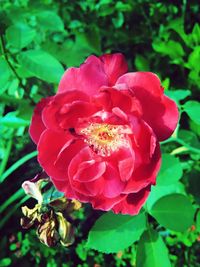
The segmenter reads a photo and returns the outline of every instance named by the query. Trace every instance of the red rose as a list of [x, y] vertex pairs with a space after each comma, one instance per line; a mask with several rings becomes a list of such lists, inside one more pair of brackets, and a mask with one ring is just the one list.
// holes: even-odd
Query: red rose
[[158, 141], [164, 140], [172, 134], [178, 121], [178, 112], [176, 104], [164, 94], [159, 78], [155, 74], [148, 72], [139, 72], [127, 73], [127, 64], [121, 54], [106, 55], [99, 57], [91, 56], [78, 68], [69, 68], [62, 77], [57, 94], [42, 100], [35, 109], [30, 128], [30, 134], [33, 140], [38, 146], [38, 161], [51, 178], [57, 189], [64, 192], [67, 198], [80, 200], [82, 202], [90, 202], [95, 209], [112, 210], [116, 213], [131, 214], [137, 214], [149, 194], [151, 186], [155, 184], [161, 161], [160, 149]]

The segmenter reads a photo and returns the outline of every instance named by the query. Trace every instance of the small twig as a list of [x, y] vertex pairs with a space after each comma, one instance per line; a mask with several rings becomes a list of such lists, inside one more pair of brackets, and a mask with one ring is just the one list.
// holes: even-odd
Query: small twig
[[[9, 60], [5, 46], [4, 40], [2, 35], [0, 35], [1, 45], [2, 53], [7, 63], [14, 74], [19, 81], [21, 86], [21, 79], [17, 73], [15, 69], [12, 65]], [[23, 88], [23, 85], [22, 86]]]

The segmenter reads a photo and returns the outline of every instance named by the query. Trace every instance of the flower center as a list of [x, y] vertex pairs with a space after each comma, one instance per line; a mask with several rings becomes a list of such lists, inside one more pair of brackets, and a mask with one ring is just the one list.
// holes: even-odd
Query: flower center
[[132, 132], [130, 128], [126, 125], [115, 125], [96, 123], [92, 123], [88, 126], [84, 128], [79, 132], [84, 135], [86, 139], [84, 139], [93, 150], [93, 151], [102, 156], [110, 156], [113, 152], [117, 151], [121, 147], [129, 147], [129, 142], [127, 136], [128, 134], [132, 134]]

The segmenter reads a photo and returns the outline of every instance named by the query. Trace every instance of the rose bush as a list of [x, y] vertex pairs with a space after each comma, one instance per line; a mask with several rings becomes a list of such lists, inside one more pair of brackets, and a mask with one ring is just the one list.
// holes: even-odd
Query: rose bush
[[137, 72], [127, 73], [128, 67], [123, 55], [118, 53], [111, 55], [107, 54], [100, 57], [91, 56], [78, 68], [69, 68], [62, 77], [57, 94], [41, 100], [35, 109], [30, 128], [30, 134], [38, 149], [38, 159], [41, 166], [51, 178], [57, 189], [65, 193], [67, 198], [76, 199], [82, 202], [90, 202], [95, 209], [112, 210], [116, 213], [129, 214], [133, 215], [138, 213], [148, 196], [152, 185], [156, 184], [156, 176], [160, 168], [161, 160], [159, 141], [166, 140], [173, 132], [178, 122], [178, 111], [175, 102], [165, 96], [159, 79], [155, 74], [148, 72]]

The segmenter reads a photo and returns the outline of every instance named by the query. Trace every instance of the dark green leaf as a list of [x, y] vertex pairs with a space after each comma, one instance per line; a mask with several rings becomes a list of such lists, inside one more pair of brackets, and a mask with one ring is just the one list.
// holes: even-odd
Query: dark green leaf
[[52, 56], [46, 52], [45, 52], [41, 50], [30, 50], [21, 53], [18, 58], [18, 60], [28, 71], [32, 73], [37, 77], [45, 81], [50, 82], [59, 83], [60, 79], [64, 72], [64, 70], [62, 66], [57, 60], [57, 59]]
[[191, 131], [185, 130], [180, 130], [178, 134], [179, 138], [181, 139], [187, 144], [197, 148], [200, 148], [200, 143], [195, 133]]
[[140, 71], [148, 71], [149, 69], [149, 63], [147, 59], [143, 56], [139, 54], [137, 54], [135, 58], [135, 61], [134, 62], [137, 70]]
[[152, 229], [151, 230], [149, 229], [144, 232], [141, 237], [138, 246], [136, 257], [136, 267], [171, 267], [171, 264], [169, 259], [167, 247], [165, 245], [162, 239], [156, 231]]
[[172, 195], [165, 196], [158, 200], [153, 206], [151, 210], [151, 213], [154, 218], [163, 226], [171, 230], [178, 231], [184, 231], [188, 229], [192, 224], [194, 219], [194, 209], [191, 203], [186, 196], [185, 196], [181, 194], [170, 194]]
[[135, 216], [123, 215], [118, 215], [111, 213], [113, 212], [109, 212], [101, 216], [96, 222], [89, 234], [87, 245], [90, 248], [95, 249], [102, 252], [108, 253], [112, 253], [117, 252], [129, 246], [136, 241], [137, 241], [146, 227], [146, 222], [144, 213]]

